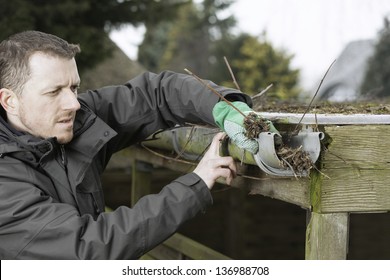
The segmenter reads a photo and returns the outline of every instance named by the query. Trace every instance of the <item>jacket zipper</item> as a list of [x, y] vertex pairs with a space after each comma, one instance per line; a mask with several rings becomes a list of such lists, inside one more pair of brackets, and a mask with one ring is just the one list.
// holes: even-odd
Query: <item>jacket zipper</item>
[[94, 194], [95, 193], [91, 193], [93, 200], [93, 204], [97, 215], [99, 215], [101, 212], [100, 208], [99, 208], [97, 200]]
[[62, 163], [66, 171], [67, 167], [67, 159], [65, 151], [64, 145], [60, 145], [61, 157]]

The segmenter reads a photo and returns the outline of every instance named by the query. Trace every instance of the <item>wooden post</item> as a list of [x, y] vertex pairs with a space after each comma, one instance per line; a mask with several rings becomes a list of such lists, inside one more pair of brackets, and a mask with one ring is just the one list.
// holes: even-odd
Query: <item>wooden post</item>
[[243, 190], [235, 193], [230, 193], [228, 197], [229, 201], [228, 204], [228, 208], [226, 212], [229, 218], [227, 221], [227, 232], [225, 240], [225, 244], [226, 252], [234, 259], [241, 259], [245, 258], [244, 252], [245, 242], [244, 236], [245, 228], [245, 198], [247, 194]]
[[305, 258], [311, 260], [315, 259], [320, 260], [341, 260], [346, 259], [348, 249], [349, 213], [339, 213], [323, 214], [312, 212], [306, 231], [306, 254]]
[[151, 164], [134, 159], [132, 165], [132, 176], [131, 199], [131, 204], [132, 206], [143, 196], [151, 193], [151, 182], [152, 178], [151, 173], [153, 169], [152, 163]]

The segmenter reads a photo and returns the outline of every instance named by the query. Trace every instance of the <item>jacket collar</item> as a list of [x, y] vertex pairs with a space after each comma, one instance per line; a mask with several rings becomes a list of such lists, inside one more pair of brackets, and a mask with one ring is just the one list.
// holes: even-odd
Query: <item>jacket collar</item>
[[39, 138], [33, 136], [16, 130], [10, 125], [0, 116], [0, 156], [8, 153], [28, 151], [34, 154], [37, 159], [39, 159], [52, 150], [53, 143], [56, 142], [55, 138], [43, 140]]
[[[64, 146], [69, 157], [68, 166], [68, 174], [71, 185], [75, 186], [79, 184], [84, 177], [86, 170], [96, 155], [108, 141], [114, 137], [117, 133], [98, 117], [85, 105], [81, 102], [81, 109], [77, 111], [74, 127], [74, 137], [72, 141]], [[36, 160], [36, 164], [40, 164], [44, 167], [50, 157], [47, 157], [54, 149], [58, 144], [55, 138], [41, 139], [28, 134], [24, 134], [16, 131], [0, 116], [0, 156], [4, 154], [18, 152], [29, 152], [33, 154]]]
[[75, 136], [71, 143], [66, 146], [69, 161], [68, 162], [68, 167], [69, 179], [72, 185], [78, 185], [83, 179], [85, 175], [85, 172], [98, 153], [108, 141], [118, 134], [115, 131], [87, 108], [87, 111], [79, 111], [80, 113], [75, 124], [75, 128], [80, 127], [79, 129], [75, 131]]

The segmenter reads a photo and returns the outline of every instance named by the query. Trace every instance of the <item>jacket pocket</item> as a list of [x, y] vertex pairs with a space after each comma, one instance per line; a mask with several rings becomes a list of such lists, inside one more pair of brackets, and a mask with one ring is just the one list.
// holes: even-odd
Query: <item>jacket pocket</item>
[[94, 218], [96, 220], [100, 213], [104, 212], [104, 202], [103, 195], [102, 191], [97, 191], [93, 192], [77, 192], [77, 199], [79, 210], [81, 215], [86, 214], [91, 214]]
[[104, 196], [100, 180], [98, 180], [98, 175], [96, 174], [90, 169], [86, 174], [83, 181], [77, 188], [77, 201], [80, 213], [83, 214], [90, 214], [96, 219], [98, 215], [104, 211], [105, 205]]

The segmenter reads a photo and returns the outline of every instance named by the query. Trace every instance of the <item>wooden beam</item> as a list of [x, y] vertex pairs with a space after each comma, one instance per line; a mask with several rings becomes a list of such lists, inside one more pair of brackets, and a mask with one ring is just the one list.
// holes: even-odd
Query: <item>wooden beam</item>
[[343, 213], [321, 214], [312, 212], [306, 232], [306, 243], [305, 258], [311, 260], [342, 260], [347, 258], [348, 245], [349, 219], [349, 213]]
[[289, 178], [271, 177], [264, 175], [263, 180], [255, 180], [238, 178], [234, 181], [234, 185], [238, 187], [245, 188], [249, 190], [249, 194], [254, 195], [261, 195], [276, 199], [297, 205], [301, 207], [309, 210], [311, 206], [310, 201], [310, 197], [309, 186], [310, 180], [307, 178]]
[[314, 211], [322, 213], [343, 212], [375, 212], [390, 211], [390, 150], [389, 145], [390, 129], [389, 125], [364, 125], [362, 126], [332, 126], [326, 127], [326, 132], [331, 139], [331, 143], [323, 155], [321, 172], [326, 175], [321, 177], [316, 183], [311, 186], [317, 189], [312, 192], [313, 195], [312, 200]]
[[183, 235], [176, 233], [160, 245], [153, 249], [142, 257], [141, 259], [155, 259], [174, 260], [183, 259], [206, 260], [229, 260], [230, 258], [210, 248]]
[[186, 256], [190, 257], [191, 259], [204, 260], [226, 260], [230, 258], [195, 241], [183, 235], [177, 233], [170, 238], [164, 242], [165, 245], [181, 252]]
[[[262, 195], [297, 205], [304, 208], [311, 208], [310, 199], [309, 186], [310, 180], [307, 178], [282, 178], [269, 176], [265, 174], [256, 166], [242, 165], [238, 164], [239, 170], [239, 176], [233, 180], [231, 187], [241, 188], [247, 190], [249, 194], [256, 195]], [[178, 161], [174, 159], [169, 159], [163, 151], [158, 151], [159, 155], [156, 154], [141, 147], [131, 147], [128, 154], [136, 159], [160, 166], [180, 172], [187, 173], [191, 172], [196, 166], [197, 162], [183, 161]], [[221, 179], [219, 183], [224, 183]]]

